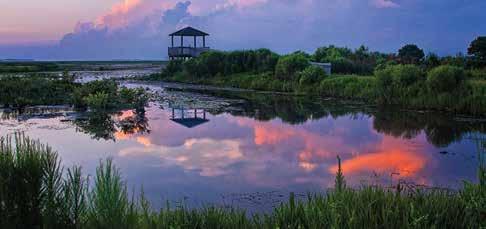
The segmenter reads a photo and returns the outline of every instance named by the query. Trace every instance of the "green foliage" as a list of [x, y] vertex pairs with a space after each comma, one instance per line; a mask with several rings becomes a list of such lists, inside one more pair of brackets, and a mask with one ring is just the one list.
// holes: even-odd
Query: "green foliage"
[[393, 104], [397, 103], [397, 99], [401, 96], [406, 96], [411, 94], [416, 93], [418, 88], [416, 84], [420, 83], [425, 79], [424, 74], [420, 68], [416, 66], [412, 65], [393, 65], [385, 68], [381, 70], [377, 70], [375, 73], [377, 80], [377, 88], [378, 98], [380, 103], [389, 104]]
[[112, 164], [112, 160], [108, 159], [105, 163], [101, 162], [99, 167], [97, 168], [94, 187], [89, 196], [88, 201], [88, 208], [89, 228], [133, 228], [135, 223], [132, 217], [134, 209], [133, 203], [128, 197], [127, 189], [121, 177], [119, 170]]
[[61, 70], [61, 68], [58, 64], [54, 63], [36, 62], [4, 62], [0, 63], [0, 73], [16, 73], [35, 72], [39, 72], [56, 71]]
[[84, 100], [88, 107], [92, 108], [91, 109], [99, 111], [100, 110], [106, 110], [110, 101], [109, 99], [110, 99], [108, 94], [104, 92], [97, 92], [94, 94], [90, 94], [86, 97], [84, 97]]
[[108, 101], [113, 102], [113, 100], [117, 98], [117, 94], [118, 86], [116, 82], [111, 80], [102, 80], [100, 81], [92, 81], [85, 84], [80, 87], [76, 88], [73, 93], [73, 102], [76, 107], [81, 108], [85, 108], [88, 106], [86, 98], [92, 95], [99, 93], [105, 94]]
[[468, 49], [468, 54], [472, 56], [475, 63], [473, 64], [477, 67], [485, 67], [486, 65], [486, 36], [479, 36], [481, 37], [477, 37], [474, 41], [472, 41]]
[[[70, 221], [70, 217], [80, 219], [79, 212], [82, 212], [82, 206], [78, 204], [74, 212], [73, 200], [81, 200], [85, 193], [77, 187], [83, 183], [75, 176], [63, 181], [62, 170], [57, 154], [48, 147], [17, 133], [14, 139], [10, 138], [0, 138], [0, 228], [68, 228], [79, 223]], [[79, 191], [72, 192], [75, 188]], [[74, 184], [75, 180], [79, 184]]]
[[433, 53], [429, 53], [425, 58], [425, 59], [424, 63], [427, 69], [431, 69], [436, 67], [440, 65], [441, 65], [441, 61], [439, 56], [437, 54]]
[[302, 71], [310, 65], [308, 58], [303, 54], [301, 53], [294, 53], [296, 54], [292, 54], [285, 56], [281, 57], [278, 61], [275, 70], [275, 74], [278, 79], [291, 81], [296, 80], [296, 76], [298, 72]]
[[70, 93], [79, 85], [70, 81], [34, 76], [32, 77], [6, 77], [0, 78], [0, 103], [6, 106], [21, 107], [32, 105], [47, 105], [45, 104], [59, 105], [68, 104], [70, 99]]
[[8, 77], [0, 78], [0, 105], [16, 108], [22, 108], [26, 106], [43, 105], [73, 105], [78, 108], [83, 109], [90, 107], [96, 110], [101, 110], [119, 108], [132, 108], [143, 109], [147, 104], [150, 96], [141, 88], [133, 89], [123, 88], [119, 89], [117, 83], [111, 80], [93, 81], [85, 84], [75, 83], [72, 77], [67, 72], [62, 79], [41, 77], [36, 76], [30, 77]]
[[259, 49], [256, 50], [224, 52], [216, 51], [205, 52], [197, 58], [193, 58], [185, 62], [177, 61], [171, 61], [161, 74], [163, 78], [169, 78], [182, 75], [187, 78], [195, 79], [208, 78], [212, 78], [218, 75], [222, 75], [224, 76], [246, 72], [255, 73], [261, 73], [270, 71], [274, 71], [279, 56], [267, 49]]
[[326, 77], [326, 73], [325, 72], [321, 67], [317, 66], [309, 66], [302, 71], [298, 73], [299, 77], [299, 83], [302, 85], [311, 85], [319, 82], [325, 78]]
[[379, 65], [385, 62], [388, 57], [387, 55], [382, 53], [376, 52], [370, 52], [368, 48], [364, 46], [360, 46], [359, 48], [354, 51], [348, 48], [344, 48], [332, 46], [318, 48], [312, 57], [313, 61], [325, 63], [326, 62], [331, 63], [332, 67], [333, 73], [340, 74], [352, 74], [367, 75], [372, 74], [373, 70]]
[[376, 80], [374, 77], [356, 76], [334, 76], [320, 81], [318, 93], [322, 96], [361, 100], [365, 101], [373, 102], [375, 97], [376, 84]]
[[408, 44], [404, 46], [398, 51], [398, 59], [399, 57], [401, 63], [404, 64], [420, 64], [423, 60], [425, 56], [424, 51], [414, 44]]
[[433, 69], [428, 73], [427, 78], [427, 84], [430, 89], [431, 90], [437, 93], [449, 92], [461, 87], [466, 78], [465, 73], [463, 69], [458, 67], [443, 65], [445, 66], [440, 66]]

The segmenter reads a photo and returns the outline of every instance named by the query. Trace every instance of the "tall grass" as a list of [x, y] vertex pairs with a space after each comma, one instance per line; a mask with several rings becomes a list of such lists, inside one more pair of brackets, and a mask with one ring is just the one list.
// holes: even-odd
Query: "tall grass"
[[339, 157], [334, 189], [324, 194], [308, 194], [307, 200], [297, 200], [292, 193], [288, 202], [276, 207], [272, 213], [266, 214], [247, 215], [244, 211], [235, 209], [228, 210], [215, 207], [209, 207], [201, 209], [173, 208], [169, 206], [159, 210], [153, 210], [142, 191], [140, 197], [135, 197], [129, 193], [120, 173], [111, 160], [102, 161], [97, 169], [92, 188], [82, 173], [81, 168], [74, 167], [64, 172], [56, 153], [48, 147], [19, 134], [11, 138], [0, 138], [0, 228], [195, 228], [477, 228], [486, 227], [486, 197], [485, 166], [480, 162], [480, 180], [478, 184], [466, 183], [461, 191], [457, 192], [439, 190], [405, 189], [398, 185], [393, 190], [375, 186], [367, 186], [360, 189], [347, 188]]

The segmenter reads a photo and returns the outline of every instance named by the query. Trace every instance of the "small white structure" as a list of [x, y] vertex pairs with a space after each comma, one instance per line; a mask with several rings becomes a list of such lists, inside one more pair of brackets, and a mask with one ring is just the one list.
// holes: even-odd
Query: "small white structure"
[[332, 64], [330, 63], [322, 63], [314, 62], [310, 62], [311, 65], [320, 67], [325, 71], [327, 75], [331, 75], [332, 71]]

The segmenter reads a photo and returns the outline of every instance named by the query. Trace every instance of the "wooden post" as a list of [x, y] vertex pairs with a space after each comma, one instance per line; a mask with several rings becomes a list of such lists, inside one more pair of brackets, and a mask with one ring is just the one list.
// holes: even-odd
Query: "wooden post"
[[183, 55], [184, 53], [184, 40], [182, 35], [181, 38], [181, 47], [179, 51], [180, 51], [180, 55]]
[[174, 47], [174, 36], [171, 36], [171, 47]]
[[205, 36], [203, 36], [203, 47], [205, 48], [206, 47]]
[[194, 48], [197, 48], [197, 40], [195, 35], [194, 38]]

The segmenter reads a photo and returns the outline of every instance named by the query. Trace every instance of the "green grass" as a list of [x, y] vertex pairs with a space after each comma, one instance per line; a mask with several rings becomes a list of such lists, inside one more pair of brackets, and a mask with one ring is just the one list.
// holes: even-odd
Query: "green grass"
[[349, 189], [345, 183], [345, 177], [340, 168], [337, 173], [335, 188], [324, 194], [309, 194], [307, 200], [297, 200], [291, 193], [289, 201], [275, 208], [272, 213], [249, 215], [241, 210], [227, 210], [215, 207], [208, 207], [200, 209], [188, 209], [184, 207], [173, 208], [168, 205], [164, 209], [154, 210], [142, 194], [138, 197], [134, 197], [129, 192], [120, 172], [113, 164], [111, 160], [102, 161], [97, 169], [92, 188], [88, 186], [89, 182], [79, 167], [73, 167], [65, 172], [55, 152], [49, 147], [21, 135], [17, 135], [13, 138], [1, 138], [0, 143], [0, 228], [477, 228], [486, 227], [486, 168], [480, 163], [479, 175], [480, 179], [479, 184], [465, 183], [463, 189], [457, 192], [438, 190], [414, 189], [405, 189], [398, 184], [393, 190], [375, 186], [366, 186], [359, 189]]

